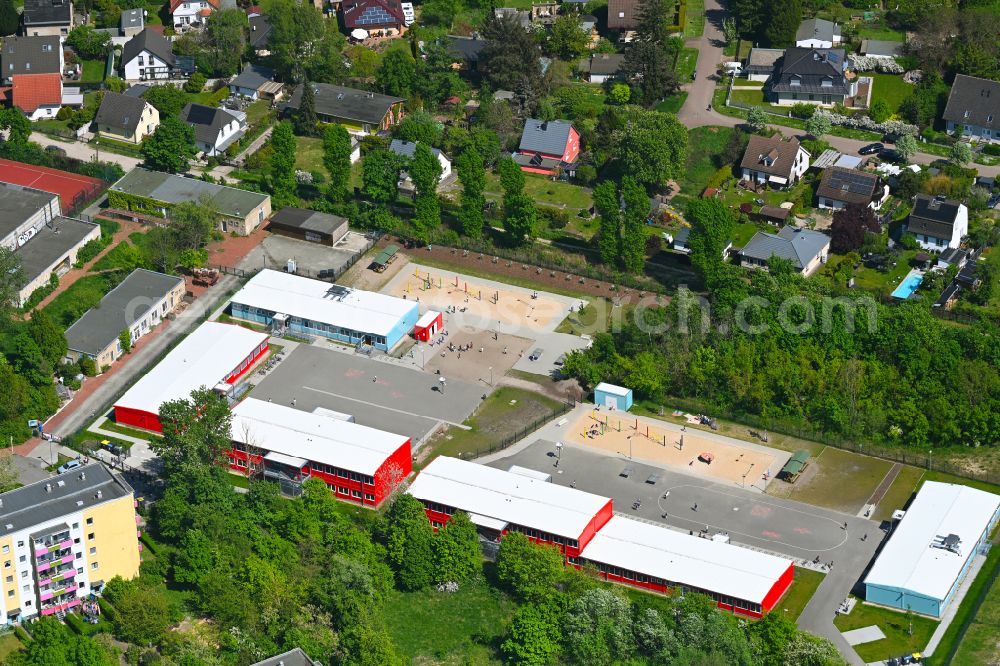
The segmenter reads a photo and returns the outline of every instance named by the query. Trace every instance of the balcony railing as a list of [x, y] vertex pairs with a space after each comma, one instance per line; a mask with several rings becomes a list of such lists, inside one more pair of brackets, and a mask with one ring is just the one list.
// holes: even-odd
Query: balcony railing
[[67, 610], [83, 603], [80, 599], [76, 598], [63, 603], [49, 606], [41, 609], [41, 615], [46, 616], [55, 614], [61, 611]]

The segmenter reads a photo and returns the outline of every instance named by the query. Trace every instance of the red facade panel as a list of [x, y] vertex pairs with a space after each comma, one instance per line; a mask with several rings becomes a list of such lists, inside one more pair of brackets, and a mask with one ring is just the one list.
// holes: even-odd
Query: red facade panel
[[157, 414], [153, 414], [141, 410], [115, 405], [115, 420], [117, 423], [152, 431], [162, 433], [163, 429]]
[[794, 575], [794, 565], [790, 564], [788, 568], [776, 582], [766, 596], [761, 605], [764, 611], [770, 611], [788, 589], [793, 581]]

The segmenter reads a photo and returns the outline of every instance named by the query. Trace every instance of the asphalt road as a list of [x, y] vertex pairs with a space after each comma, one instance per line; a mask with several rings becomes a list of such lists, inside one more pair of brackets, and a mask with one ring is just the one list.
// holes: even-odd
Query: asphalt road
[[[30, 140], [44, 147], [55, 146], [66, 152], [67, 156], [84, 161], [91, 161], [99, 154], [92, 145], [78, 141], [67, 141], [57, 140], [47, 135], [35, 132], [30, 135]], [[120, 165], [126, 172], [130, 171], [140, 164], [143, 160], [106, 151], [99, 153], [101, 161], [111, 162]]]

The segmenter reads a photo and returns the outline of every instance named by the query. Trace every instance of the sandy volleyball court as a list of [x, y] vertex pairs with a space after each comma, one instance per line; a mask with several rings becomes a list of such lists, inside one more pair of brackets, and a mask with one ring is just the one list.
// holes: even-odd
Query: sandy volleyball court
[[649, 421], [624, 413], [594, 409], [582, 413], [567, 431], [564, 438], [573, 443], [626, 457], [676, 468], [680, 471], [739, 486], [763, 488], [778, 470], [775, 456], [759, 448], [746, 448], [722, 442], [693, 429], [681, 432], [659, 427]]
[[579, 300], [526, 289], [411, 263], [387, 285], [383, 292], [394, 296], [417, 300], [424, 306], [447, 312], [455, 311], [466, 325], [477, 322], [479, 330], [495, 330], [499, 321], [507, 332], [521, 333], [521, 326], [534, 330], [550, 331], [560, 323]]

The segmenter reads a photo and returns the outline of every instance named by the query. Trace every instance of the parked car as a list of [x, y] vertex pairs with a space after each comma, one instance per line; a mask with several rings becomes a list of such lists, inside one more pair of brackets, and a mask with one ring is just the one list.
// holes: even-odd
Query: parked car
[[61, 475], [79, 467], [82, 466], [82, 462], [78, 459], [74, 459], [68, 461], [61, 466], [57, 469], [57, 473]]
[[536, 361], [540, 359], [544, 352], [543, 348], [535, 348], [529, 356], [529, 360]]
[[877, 154], [885, 148], [884, 144], [880, 143], [873, 143], [865, 146], [859, 149], [858, 153], [862, 155], [868, 155]]
[[881, 161], [894, 163], [902, 162], [902, 155], [897, 150], [891, 149], [883, 149], [878, 152], [878, 157]]
[[556, 359], [554, 363], [555, 365], [560, 367], [564, 365], [566, 359], [566, 355], [567, 354], [563, 353]]

